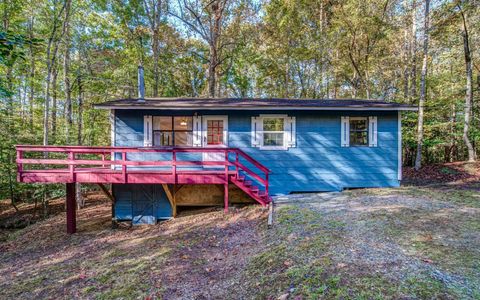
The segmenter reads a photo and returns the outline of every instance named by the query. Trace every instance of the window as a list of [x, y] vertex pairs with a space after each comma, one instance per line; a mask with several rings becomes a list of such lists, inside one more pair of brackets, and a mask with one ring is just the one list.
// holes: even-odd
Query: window
[[263, 120], [263, 146], [280, 147], [284, 147], [284, 118], [282, 117], [273, 118], [269, 117], [265, 117]]
[[296, 124], [295, 117], [290, 117], [286, 115], [261, 115], [257, 117], [252, 117], [251, 134], [252, 132], [252, 147], [258, 147], [264, 150], [287, 150], [288, 148], [296, 146]]
[[369, 119], [361, 117], [363, 118], [350, 118], [349, 121], [349, 134], [350, 146], [368, 146], [368, 120]]
[[207, 145], [223, 145], [224, 143], [224, 121], [222, 120], [207, 120]]
[[341, 116], [341, 147], [360, 146], [377, 147], [377, 116], [363, 117], [355, 117]]
[[153, 146], [193, 146], [193, 118], [186, 116], [153, 116]]

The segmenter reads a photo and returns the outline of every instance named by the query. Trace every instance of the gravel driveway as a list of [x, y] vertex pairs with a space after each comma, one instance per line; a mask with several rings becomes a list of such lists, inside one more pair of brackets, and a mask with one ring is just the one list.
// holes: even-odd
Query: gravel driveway
[[[286, 247], [285, 255], [278, 263], [286, 266], [277, 270], [271, 269], [272, 274], [278, 274], [277, 282], [263, 296], [282, 295], [288, 298], [300, 297], [313, 298], [355, 298], [360, 294], [365, 298], [406, 298], [411, 299], [451, 298], [480, 299], [480, 202], [480, 193], [468, 190], [463, 194], [454, 189], [422, 188], [408, 187], [396, 189], [355, 190], [338, 193], [295, 194], [276, 198], [275, 227], [266, 239], [271, 248]], [[320, 272], [312, 271], [312, 263], [321, 259]], [[305, 248], [305, 243], [320, 244], [315, 249]], [[321, 282], [336, 281], [336, 283], [322, 288]], [[289, 272], [293, 274], [284, 279], [281, 274]], [[291, 268], [300, 268], [297, 273], [291, 272]], [[262, 274], [273, 279], [276, 275]], [[318, 282], [309, 280], [316, 275]], [[275, 258], [269, 258], [271, 263], [275, 265]], [[325, 242], [318, 243], [322, 236]]]

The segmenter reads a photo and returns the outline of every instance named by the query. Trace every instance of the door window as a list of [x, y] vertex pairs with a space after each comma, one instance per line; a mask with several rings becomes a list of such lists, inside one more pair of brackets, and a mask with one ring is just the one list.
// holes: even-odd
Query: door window
[[224, 144], [223, 140], [224, 134], [224, 127], [223, 120], [208, 120], [207, 123], [207, 145], [222, 145]]

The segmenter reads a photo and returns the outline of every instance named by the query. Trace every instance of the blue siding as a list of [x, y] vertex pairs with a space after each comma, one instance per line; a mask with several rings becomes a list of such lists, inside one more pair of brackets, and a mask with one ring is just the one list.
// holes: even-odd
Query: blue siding
[[[286, 194], [291, 192], [312, 191], [336, 191], [346, 188], [369, 187], [393, 187], [399, 185], [398, 177], [398, 131], [397, 112], [319, 111], [276, 111], [275, 114], [285, 114], [296, 117], [296, 134], [297, 146], [288, 150], [261, 150], [257, 148], [251, 147], [251, 116], [273, 113], [266, 111], [195, 111], [200, 115], [228, 115], [229, 147], [239, 147], [273, 171], [270, 177], [270, 189], [273, 194]], [[115, 146], [143, 146], [143, 115], [193, 115], [194, 111], [122, 110], [116, 110], [115, 115]], [[372, 116], [378, 116], [378, 147], [340, 147], [341, 116]], [[126, 209], [121, 211], [126, 216], [132, 214]], [[129, 159], [142, 159], [142, 157], [129, 157]]]
[[[372, 112], [368, 113], [350, 112], [280, 112], [296, 117], [296, 132], [297, 146], [286, 151], [278, 150], [267, 151], [250, 147], [250, 118], [260, 113], [253, 114], [244, 112], [229, 114], [229, 146], [241, 148], [272, 170], [271, 179], [271, 191], [275, 194], [284, 194], [292, 192], [309, 191], [324, 191], [341, 190], [345, 188], [398, 186], [398, 128], [396, 112]], [[378, 147], [340, 147], [341, 116], [368, 116], [371, 115], [378, 116]]]

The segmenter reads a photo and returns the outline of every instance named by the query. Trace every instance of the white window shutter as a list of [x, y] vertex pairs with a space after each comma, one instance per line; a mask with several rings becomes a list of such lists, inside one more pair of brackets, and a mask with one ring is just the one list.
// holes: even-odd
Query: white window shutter
[[251, 146], [254, 147], [259, 147], [260, 145], [262, 128], [261, 125], [261, 118], [257, 117], [252, 117], [251, 120]]
[[286, 147], [296, 147], [296, 117], [288, 117], [286, 118], [285, 119], [284, 128], [286, 139]]
[[347, 116], [342, 116], [341, 119], [341, 146], [344, 147], [349, 147], [349, 117]]
[[372, 116], [370, 117], [369, 118], [369, 146], [372, 147], [377, 147], [377, 118], [376, 116]]
[[202, 128], [201, 117], [199, 116], [193, 116], [193, 146], [196, 147], [201, 147], [202, 145]]
[[144, 147], [151, 147], [152, 145], [152, 132], [153, 134], [152, 127], [152, 116], [146, 115], [144, 117]]

